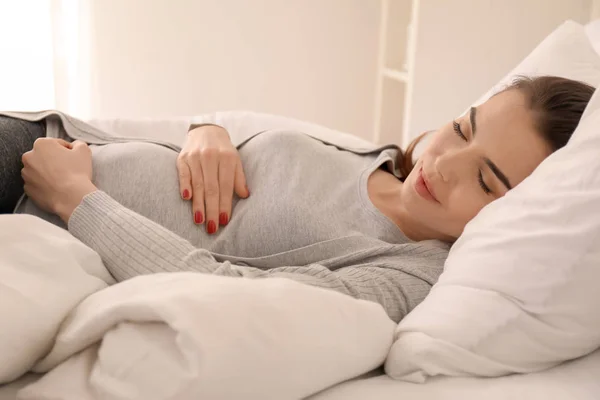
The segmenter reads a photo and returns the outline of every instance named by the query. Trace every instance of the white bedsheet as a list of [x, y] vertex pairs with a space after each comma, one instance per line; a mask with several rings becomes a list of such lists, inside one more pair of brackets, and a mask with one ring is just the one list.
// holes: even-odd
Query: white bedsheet
[[[357, 379], [339, 384], [308, 398], [307, 400], [363, 400], [367, 399], [386, 400], [408, 399], [413, 400], [505, 400], [510, 399], [545, 400], [562, 399], [595, 400], [600, 399], [600, 350], [588, 356], [549, 370], [537, 373], [488, 379], [462, 378], [433, 378], [425, 384], [415, 384], [393, 380], [384, 375], [379, 375]], [[36, 380], [39, 376], [29, 375], [9, 385], [0, 388], [0, 400], [15, 400], [18, 389]]]
[[398, 400], [402, 399], [419, 400], [520, 400], [524, 399], [531, 400], [596, 400], [600, 399], [600, 349], [590, 355], [542, 372], [523, 375], [515, 375], [497, 378], [468, 378], [438, 377], [429, 379], [424, 385], [394, 380], [385, 375], [353, 380], [335, 386], [309, 398], [309, 400], [362, 400], [366, 399], [387, 400]]
[[[583, 400], [596, 400], [600, 398], [600, 350], [588, 356], [546, 371], [532, 374], [486, 379], [462, 378], [435, 378], [424, 384], [415, 384], [393, 380], [384, 375], [380, 375], [357, 379], [337, 385], [311, 397], [306, 400], [363, 400], [367, 399], [388, 400], [408, 399], [413, 400], [478, 400], [482, 399], [491, 400], [523, 399], [532, 400], [572, 399]], [[14, 400], [19, 389], [36, 380], [38, 376], [30, 374], [18, 381], [0, 388], [0, 400]]]

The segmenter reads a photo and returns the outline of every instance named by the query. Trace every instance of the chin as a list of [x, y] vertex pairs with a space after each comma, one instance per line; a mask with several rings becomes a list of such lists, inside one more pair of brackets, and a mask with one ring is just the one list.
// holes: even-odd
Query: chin
[[406, 180], [405, 183], [405, 189], [402, 196], [402, 202], [403, 206], [410, 215], [417, 220], [432, 219], [436, 219], [439, 212], [436, 208], [435, 204], [428, 201], [421, 197], [416, 191], [414, 187], [414, 182]]

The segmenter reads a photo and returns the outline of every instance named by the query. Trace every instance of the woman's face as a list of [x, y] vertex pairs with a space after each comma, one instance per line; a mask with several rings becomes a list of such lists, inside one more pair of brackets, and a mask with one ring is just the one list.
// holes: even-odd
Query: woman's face
[[414, 168], [405, 181], [402, 190], [402, 204], [412, 223], [413, 235], [451, 241], [459, 237], [465, 226], [484, 206], [502, 196], [526, 178], [551, 152], [550, 146], [535, 130], [531, 113], [528, 109], [523, 94], [517, 90], [508, 90], [493, 97], [483, 104], [471, 110], [461, 117], [443, 126], [436, 132]]

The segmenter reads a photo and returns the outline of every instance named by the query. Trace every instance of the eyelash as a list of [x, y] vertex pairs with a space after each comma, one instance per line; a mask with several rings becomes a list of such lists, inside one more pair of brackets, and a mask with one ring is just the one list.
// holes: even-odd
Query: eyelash
[[486, 194], [490, 194], [491, 193], [491, 189], [487, 186], [483, 179], [482, 172], [480, 168], [478, 171], [478, 180], [479, 184], [483, 190]]
[[[487, 186], [483, 179], [482, 172], [481, 170], [478, 170], [478, 182], [482, 189], [486, 194], [490, 194], [492, 192], [490, 188]], [[453, 127], [455, 132], [462, 140], [467, 141], [469, 140], [466, 137], [463, 133], [458, 122], [454, 121], [453, 122]]]
[[454, 121], [453, 122], [453, 127], [455, 132], [462, 140], [467, 141], [468, 141], [466, 137], [463, 133], [458, 122]]

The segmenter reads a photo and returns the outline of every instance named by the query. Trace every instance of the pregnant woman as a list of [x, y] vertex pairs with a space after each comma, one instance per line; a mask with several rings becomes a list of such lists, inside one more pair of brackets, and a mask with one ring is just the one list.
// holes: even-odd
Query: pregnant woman
[[215, 125], [192, 127], [180, 152], [159, 144], [113, 139], [111, 144], [95, 145], [44, 137], [44, 124], [4, 118], [2, 138], [2, 211], [11, 211], [24, 189], [27, 196], [15, 212], [33, 214], [67, 228], [74, 236], [99, 253], [109, 271], [118, 281], [147, 273], [185, 271], [251, 278], [285, 277], [381, 304], [393, 320], [398, 321], [422, 301], [440, 275], [450, 245], [482, 208], [522, 182], [547, 156], [567, 143], [595, 89], [586, 84], [553, 76], [517, 79], [510, 87], [434, 132], [414, 167], [411, 162], [411, 151], [404, 153], [395, 146], [385, 146], [369, 151], [354, 151], [329, 144], [299, 132], [278, 130], [262, 132], [235, 147], [224, 129]]

